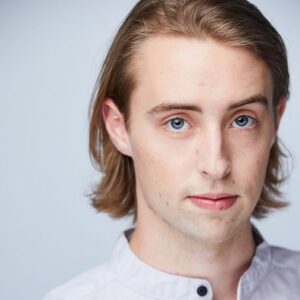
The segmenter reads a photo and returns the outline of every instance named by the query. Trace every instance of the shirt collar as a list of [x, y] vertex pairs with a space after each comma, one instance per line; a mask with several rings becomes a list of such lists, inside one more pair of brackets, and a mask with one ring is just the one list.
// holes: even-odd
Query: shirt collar
[[252, 225], [253, 234], [257, 245], [255, 254], [252, 260], [250, 267], [246, 271], [241, 277], [238, 286], [238, 299], [247, 299], [258, 289], [260, 285], [266, 277], [269, 271], [271, 264], [271, 250], [269, 245], [264, 239], [256, 227]]
[[[118, 280], [130, 289], [146, 296], [157, 299], [176, 299], [197, 300], [201, 299], [208, 300], [213, 298], [213, 292], [210, 283], [205, 279], [185, 277], [164, 272], [150, 266], [139, 259], [132, 251], [128, 242], [134, 229], [132, 228], [125, 231], [120, 237], [116, 244], [112, 254], [112, 264], [117, 276]], [[253, 232], [257, 245], [256, 252], [248, 269], [242, 276], [238, 285], [238, 299], [244, 299], [250, 297], [253, 292], [257, 289], [259, 285], [267, 275], [271, 259], [270, 248], [264, 240], [258, 230], [253, 225]], [[197, 291], [201, 286], [206, 288], [207, 292], [205, 296], [199, 296]]]

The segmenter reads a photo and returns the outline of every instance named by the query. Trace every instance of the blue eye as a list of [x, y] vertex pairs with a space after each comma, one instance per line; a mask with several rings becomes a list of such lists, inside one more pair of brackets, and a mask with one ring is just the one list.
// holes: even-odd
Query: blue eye
[[185, 130], [187, 125], [187, 121], [182, 118], [175, 118], [173, 119], [172, 119], [167, 122], [167, 126], [171, 131], [175, 131], [179, 132]]
[[254, 118], [245, 115], [241, 115], [243, 116], [240, 116], [234, 120], [234, 123], [236, 126], [233, 125], [233, 127], [238, 128], [250, 128], [255, 125], [256, 122]]

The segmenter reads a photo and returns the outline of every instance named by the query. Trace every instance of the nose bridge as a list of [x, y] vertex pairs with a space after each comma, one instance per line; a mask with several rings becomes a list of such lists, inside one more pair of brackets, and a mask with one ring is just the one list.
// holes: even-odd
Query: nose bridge
[[220, 179], [226, 177], [230, 173], [231, 169], [231, 163], [229, 158], [228, 151], [224, 134], [221, 127], [216, 126], [212, 126], [206, 129], [204, 134], [200, 138], [201, 156], [199, 162], [200, 160], [200, 172], [205, 175], [209, 176], [214, 179]]

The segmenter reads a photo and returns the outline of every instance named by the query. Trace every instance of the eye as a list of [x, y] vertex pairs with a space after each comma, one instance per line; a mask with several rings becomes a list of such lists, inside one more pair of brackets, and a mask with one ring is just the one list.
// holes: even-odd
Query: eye
[[167, 122], [166, 123], [167, 128], [171, 131], [175, 132], [179, 132], [183, 131], [188, 128], [189, 125], [188, 124], [186, 120], [182, 118], [177, 117], [172, 119]]
[[240, 116], [234, 120], [233, 125], [234, 128], [251, 128], [256, 124], [256, 120], [250, 116], [242, 115]]

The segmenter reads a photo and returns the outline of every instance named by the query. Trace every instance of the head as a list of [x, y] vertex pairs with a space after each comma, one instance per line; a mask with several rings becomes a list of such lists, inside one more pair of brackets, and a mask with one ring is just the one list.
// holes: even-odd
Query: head
[[[94, 163], [104, 174], [91, 195], [93, 206], [99, 211], [107, 212], [116, 218], [132, 214], [137, 218], [137, 194], [148, 193], [146, 185], [147, 179], [158, 185], [157, 198], [162, 197], [163, 206], [172, 201], [159, 187], [175, 188], [181, 181], [183, 185], [178, 195], [184, 197], [190, 194], [221, 190], [242, 193], [248, 189], [248, 197], [253, 198], [250, 205], [252, 217], [261, 218], [265, 216], [272, 210], [286, 207], [287, 203], [280, 200], [281, 193], [279, 187], [284, 182], [283, 165], [284, 154], [277, 139], [277, 131], [289, 94], [289, 75], [285, 46], [279, 34], [255, 6], [244, 0], [142, 0], [137, 3], [120, 28], [109, 50], [97, 83], [90, 108], [90, 153]], [[220, 129], [216, 124], [233, 124], [232, 115], [224, 114], [234, 101], [243, 100], [256, 95], [263, 96], [258, 103], [250, 104], [250, 108], [259, 111], [264, 124], [259, 136], [249, 132], [234, 136]], [[178, 130], [187, 130], [175, 137], [163, 138], [157, 127], [159, 116], [156, 112], [166, 99], [158, 96], [169, 96], [171, 101], [200, 107], [203, 111], [203, 118], [195, 111], [189, 111], [190, 124], [183, 123], [182, 110], [172, 110], [179, 115], [163, 125], [173, 131], [177, 121]], [[242, 176], [249, 170], [256, 178], [250, 183]], [[194, 135], [187, 136], [192, 123]], [[252, 118], [238, 120], [251, 122], [256, 118]], [[238, 168], [245, 168], [244, 172], [237, 173]], [[196, 75], [199, 80], [194, 82], [192, 74]], [[261, 79], [253, 82], [254, 74]], [[173, 186], [169, 176], [174, 175]], [[205, 95], [201, 100], [198, 95]], [[220, 77], [222, 71], [225, 79]], [[173, 74], [169, 69], [173, 66]]]

